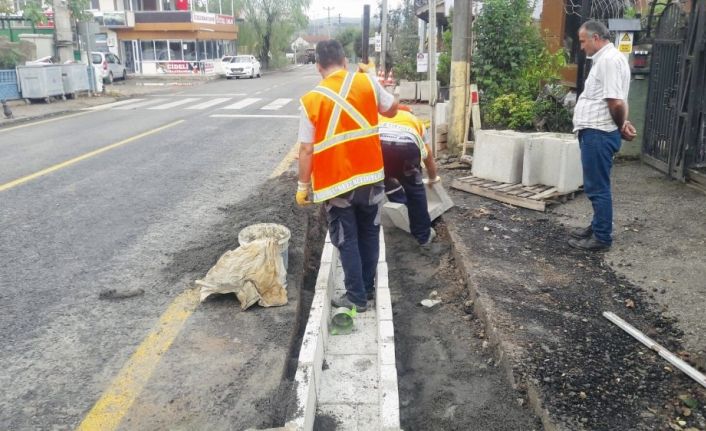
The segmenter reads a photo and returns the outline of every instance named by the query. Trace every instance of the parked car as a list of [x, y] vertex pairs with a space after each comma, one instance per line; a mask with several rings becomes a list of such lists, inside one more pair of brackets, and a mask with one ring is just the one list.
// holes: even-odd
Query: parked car
[[224, 64], [225, 74], [227, 79], [234, 77], [237, 79], [241, 77], [249, 76], [250, 78], [259, 77], [261, 76], [261, 66], [259, 61], [252, 55], [236, 55], [238, 56], [225, 57], [221, 60]]
[[97, 52], [91, 52], [91, 60], [100, 77], [102, 77], [103, 81], [107, 83], [111, 83], [116, 79], [120, 79], [125, 80], [127, 77], [127, 71], [125, 67], [117, 56], [111, 53]]

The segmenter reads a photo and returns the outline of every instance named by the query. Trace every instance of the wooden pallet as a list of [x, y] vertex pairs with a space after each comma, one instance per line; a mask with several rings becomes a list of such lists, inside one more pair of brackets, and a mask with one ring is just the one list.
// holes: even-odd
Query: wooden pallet
[[452, 182], [451, 187], [464, 191], [513, 205], [539, 211], [545, 211], [547, 206], [553, 203], [564, 202], [569, 199], [573, 199], [578, 191], [560, 193], [555, 187], [543, 185], [525, 186], [520, 183], [503, 183], [471, 176], [461, 178], [456, 179]]

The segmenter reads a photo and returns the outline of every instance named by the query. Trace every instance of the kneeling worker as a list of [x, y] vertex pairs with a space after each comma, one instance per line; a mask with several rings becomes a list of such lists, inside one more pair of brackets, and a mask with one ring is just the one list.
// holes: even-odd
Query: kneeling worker
[[385, 171], [385, 183], [386, 193], [389, 201], [407, 205], [411, 233], [422, 247], [429, 246], [436, 236], [428, 212], [426, 193], [423, 180], [421, 161], [423, 160], [428, 172], [428, 183], [429, 187], [440, 181], [432, 153], [424, 140], [425, 128], [419, 119], [409, 111], [407, 106], [400, 105], [396, 115], [392, 118], [380, 117], [380, 135]]

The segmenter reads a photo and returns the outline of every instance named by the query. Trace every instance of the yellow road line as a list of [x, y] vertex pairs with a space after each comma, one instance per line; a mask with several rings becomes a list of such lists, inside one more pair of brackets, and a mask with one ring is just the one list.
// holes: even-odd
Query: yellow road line
[[[199, 303], [199, 289], [189, 289], [178, 296], [161, 316], [158, 322], [145, 338], [86, 416], [78, 427], [76, 431], [114, 431], [119, 425], [153, 373], [160, 360], [167, 351], [189, 318], [197, 308]], [[286, 171], [298, 153], [299, 146], [297, 142], [269, 177], [273, 178]]]
[[281, 175], [286, 172], [291, 164], [296, 158], [298, 154], [299, 148], [299, 144], [297, 141], [293, 146], [285, 157], [278, 165], [269, 177], [271, 179]]
[[78, 427], [76, 431], [112, 431], [116, 429], [131, 406], [151, 376], [160, 359], [167, 351], [189, 317], [195, 310], [199, 303], [199, 291], [195, 289], [189, 289], [178, 296], [171, 304], [163, 314], [156, 325], [138, 347], [101, 397], [92, 408]]
[[102, 153], [132, 142], [174, 126], [183, 122], [185, 120], [179, 120], [157, 128], [147, 131], [121, 141], [90, 152], [69, 160], [60, 163], [26, 176], [9, 182], [4, 184], [0, 184], [0, 192], [10, 189], [19, 185], [37, 178], [46, 175]]
[[81, 112], [74, 114], [66, 115], [44, 120], [20, 125], [6, 128], [0, 128], [0, 133], [6, 132], [19, 129], [37, 125], [44, 124], [56, 121], [70, 118], [85, 115], [91, 112]]

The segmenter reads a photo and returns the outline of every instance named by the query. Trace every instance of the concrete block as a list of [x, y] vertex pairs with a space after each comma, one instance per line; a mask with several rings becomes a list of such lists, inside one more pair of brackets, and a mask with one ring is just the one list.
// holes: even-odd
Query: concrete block
[[331, 282], [332, 268], [332, 262], [324, 262], [322, 255], [322, 261], [321, 261], [315, 287], [316, 290], [326, 290]]
[[334, 257], [334, 250], [335, 248], [332, 243], [328, 242], [324, 244], [324, 247], [321, 256], [321, 262], [332, 262]]
[[307, 364], [298, 366], [295, 376], [297, 403], [296, 413], [298, 414], [285, 425], [298, 430], [313, 430], [317, 401], [316, 387], [314, 381], [314, 372], [311, 364]]
[[321, 386], [318, 396], [318, 403], [323, 404], [378, 404], [378, 376], [377, 355], [326, 355], [328, 368], [323, 371]]
[[556, 187], [559, 192], [564, 193], [577, 190], [582, 184], [583, 177], [579, 145], [577, 139], [571, 134], [545, 133], [530, 138], [525, 145], [523, 164], [522, 184], [529, 186], [539, 184]]
[[530, 135], [511, 131], [479, 130], [476, 134], [476, 138], [473, 157], [472, 174], [477, 177], [505, 183], [519, 183], [522, 179], [522, 171], [525, 145]]
[[[446, 124], [448, 116], [449, 103], [445, 102], [440, 102], [435, 105], [436, 123], [437, 125]], [[438, 133], [438, 127], [437, 130]]]
[[366, 354], [373, 355], [377, 354], [378, 344], [375, 339], [371, 339], [370, 334], [374, 334], [377, 329], [377, 322], [373, 319], [365, 319], [362, 317], [370, 313], [366, 312], [359, 315], [354, 318], [354, 329], [350, 334], [342, 335], [333, 335], [329, 337], [329, 342], [326, 353], [331, 355], [354, 354]]
[[390, 202], [386, 202], [383, 206], [382, 211], [391, 222], [394, 226], [407, 232], [410, 232], [409, 227], [409, 220], [407, 208], [404, 204]]
[[386, 320], [393, 321], [393, 316], [391, 304], [390, 289], [378, 289], [376, 296], [376, 305], [377, 319], [380, 321]]
[[417, 99], [417, 82], [401, 81], [398, 87], [399, 93], [399, 99], [403, 101], [413, 101]]
[[[454, 206], [453, 202], [441, 183], [436, 183], [431, 188], [426, 187], [426, 192], [428, 211], [431, 220], [433, 221], [449, 209]], [[402, 204], [390, 202], [386, 202], [383, 206], [382, 211], [383, 217], [393, 226], [410, 233], [408, 211], [406, 206]], [[427, 179], [423, 180], [427, 185]]]
[[388, 267], [386, 263], [384, 264], [379, 263], [377, 266], [376, 279], [376, 283], [378, 288], [389, 288], [389, 282]]
[[390, 342], [394, 342], [394, 328], [392, 320], [380, 320], [378, 326], [378, 343]]
[[382, 365], [389, 365], [396, 366], [395, 357], [395, 344], [390, 342], [387, 342], [378, 344], [378, 353], [379, 363]]
[[399, 404], [399, 400], [397, 378], [397, 371], [395, 365], [380, 365], [380, 386], [381, 388], [379, 401], [380, 411], [380, 429], [387, 430], [400, 430]]
[[[418, 95], [417, 99], [421, 101], [429, 101], [431, 93], [430, 85], [431, 81], [427, 80], [425, 81], [419, 81], [417, 84], [417, 95]], [[437, 80], [437, 90], [439, 87], [439, 83]]]
[[[426, 193], [428, 209], [428, 212], [432, 221], [454, 206], [453, 202], [441, 183], [434, 183], [431, 188], [426, 187]], [[425, 186], [428, 182], [428, 180], [424, 179]]]

